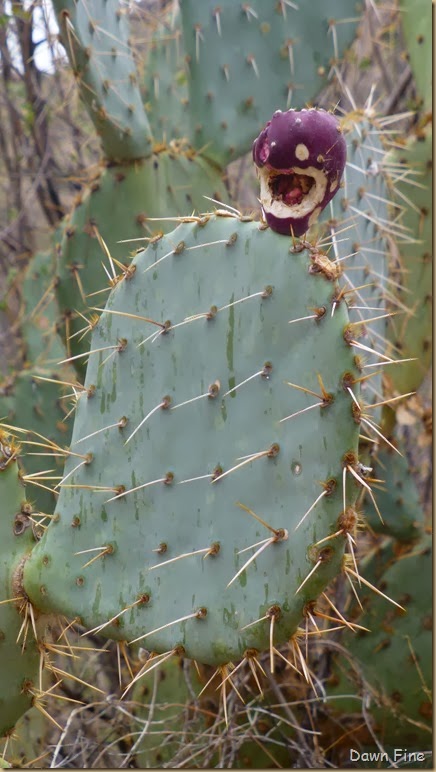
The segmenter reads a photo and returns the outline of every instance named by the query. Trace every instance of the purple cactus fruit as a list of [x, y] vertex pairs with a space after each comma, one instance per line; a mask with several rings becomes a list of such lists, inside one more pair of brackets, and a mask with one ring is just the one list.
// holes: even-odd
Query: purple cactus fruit
[[253, 144], [253, 159], [256, 165], [260, 182], [260, 200], [266, 221], [274, 231], [287, 235], [301, 236], [306, 232], [336, 193], [339, 188], [346, 161], [346, 144], [337, 117], [321, 109], [304, 109], [300, 111], [291, 109], [285, 112], [277, 110]]

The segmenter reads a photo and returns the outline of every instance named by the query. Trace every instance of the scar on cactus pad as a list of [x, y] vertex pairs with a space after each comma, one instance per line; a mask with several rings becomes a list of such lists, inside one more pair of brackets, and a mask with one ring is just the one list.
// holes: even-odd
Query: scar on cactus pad
[[260, 200], [267, 223], [276, 232], [286, 235], [301, 236], [312, 226], [339, 188], [346, 161], [346, 144], [337, 117], [321, 109], [295, 110], [291, 109], [285, 112], [277, 110], [253, 144], [253, 159], [257, 167], [260, 181]]

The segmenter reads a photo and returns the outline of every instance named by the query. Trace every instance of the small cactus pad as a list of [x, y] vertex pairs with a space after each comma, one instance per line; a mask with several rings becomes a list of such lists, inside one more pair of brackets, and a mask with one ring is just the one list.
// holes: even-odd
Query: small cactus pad
[[37, 252], [32, 258], [24, 273], [21, 289], [22, 308], [23, 320], [21, 326], [21, 331], [25, 347], [25, 360], [28, 365], [47, 366], [51, 367], [65, 355], [57, 334], [57, 325], [60, 319], [59, 309], [55, 297], [55, 263], [53, 251]]
[[132, 160], [148, 156], [151, 152], [151, 133], [144, 107], [142, 103], [134, 59], [129, 46], [129, 25], [126, 11], [117, 0], [55, 0], [54, 4], [58, 19], [61, 37], [76, 79], [80, 87], [81, 95], [102, 142], [105, 155], [114, 160]]
[[432, 107], [432, 7], [427, 0], [400, 0], [399, 6], [402, 23], [403, 32], [407, 49], [408, 57], [415, 81], [418, 99], [423, 110], [431, 113]]
[[13, 768], [45, 768], [44, 760], [47, 759], [46, 749], [49, 742], [49, 734], [50, 722], [47, 721], [47, 717], [35, 707], [28, 710], [16, 723], [13, 734], [5, 738], [2, 751], [2, 755], [6, 755]]
[[418, 389], [430, 367], [432, 356], [432, 288], [433, 266], [432, 227], [432, 127], [428, 126], [406, 141], [403, 149], [396, 148], [389, 153], [387, 160], [393, 186], [393, 201], [401, 206], [400, 224], [403, 229], [396, 243], [396, 249], [391, 269], [393, 284], [392, 306], [403, 309], [404, 313], [394, 319], [389, 332], [389, 339], [393, 353], [400, 352], [401, 357], [414, 360], [389, 370], [390, 385], [399, 394]]
[[[348, 317], [346, 304], [340, 303], [332, 315], [338, 269], [319, 250], [301, 248], [257, 222], [225, 212], [190, 219], [134, 257], [130, 276], [115, 286], [93, 334], [84, 396], [79, 399], [71, 448], [89, 459], [73, 472], [76, 460], [68, 462], [55, 517], [26, 567], [26, 589], [38, 607], [81, 618], [87, 628], [100, 627], [102, 634], [164, 652], [183, 649], [188, 657], [216, 666], [242, 656], [248, 648], [267, 649], [271, 642], [285, 641], [295, 632], [307, 602], [314, 600], [341, 569], [345, 537], [342, 514], [351, 507], [361, 487], [350, 471], [357, 462], [359, 412], [344, 383], [360, 395], [353, 350], [346, 341]], [[40, 597], [40, 585], [50, 589]]]
[[[0, 651], [1, 665], [0, 688], [0, 737], [10, 732], [21, 715], [33, 704], [33, 685], [37, 683], [39, 667], [39, 652], [33, 637], [32, 629], [23, 628], [24, 617], [19, 613], [26, 607], [26, 599], [22, 594], [20, 580], [23, 561], [35, 542], [31, 520], [28, 513], [31, 509], [26, 501], [24, 487], [20, 481], [17, 462], [18, 446], [13, 438], [0, 429], [0, 540], [2, 547], [0, 558]], [[30, 617], [27, 625], [31, 625]]]
[[[388, 179], [384, 166], [386, 152], [382, 144], [383, 128], [374, 117], [369, 107], [351, 113], [340, 120], [347, 147], [347, 160], [342, 183], [339, 191], [321, 216], [318, 227], [321, 240], [329, 244], [330, 256], [344, 266], [344, 272], [340, 283], [350, 302], [350, 315], [352, 319], [356, 354], [361, 358], [362, 365], [369, 367], [363, 373], [373, 376], [362, 384], [362, 393], [367, 403], [377, 403], [383, 400], [382, 376], [389, 368], [399, 371], [404, 365], [385, 366], [386, 332], [386, 306], [392, 295], [392, 286], [388, 280], [389, 246], [394, 225], [389, 222], [388, 207], [390, 199]], [[380, 421], [381, 407], [371, 410], [371, 420]], [[375, 434], [366, 423], [365, 428], [376, 440]], [[398, 351], [391, 359], [401, 358]]]
[[71, 400], [65, 398], [68, 389], [70, 394], [74, 387], [74, 381], [69, 388], [58, 382], [61, 378], [61, 374], [48, 370], [34, 369], [20, 372], [11, 384], [3, 388], [0, 382], [0, 419], [12, 427], [19, 427], [23, 445], [19, 463], [29, 477], [26, 481], [28, 488], [28, 496], [36, 510], [48, 514], [53, 512], [56, 499], [51, 487], [55, 475], [62, 477], [63, 466], [71, 436], [72, 419], [66, 420]]
[[[373, 718], [373, 730], [383, 744], [395, 744], [411, 750], [429, 750], [431, 745], [432, 706], [431, 699], [432, 675], [432, 605], [431, 601], [432, 563], [431, 537], [422, 532], [419, 542], [408, 552], [398, 555], [394, 563], [389, 565], [377, 584], [387, 596], [402, 606], [403, 610], [391, 604], [384, 598], [356, 585], [365, 613], [358, 616], [358, 622], [368, 628], [371, 632], [344, 633], [342, 644], [348, 653], [346, 661], [337, 658], [336, 681], [333, 692], [345, 697], [331, 703], [345, 711], [356, 710], [356, 700], [347, 700], [350, 690], [349, 680], [356, 682]], [[372, 573], [372, 564], [378, 562], [378, 551], [368, 556], [367, 575]]]
[[172, 4], [155, 26], [144, 66], [144, 74], [141, 84], [144, 102], [153, 135], [154, 142], [169, 142], [174, 139], [189, 139], [189, 97], [179, 8]]
[[177, 755], [183, 759], [184, 751], [186, 755], [192, 753], [192, 744], [206, 728], [207, 713], [193, 701], [193, 694], [199, 693], [204, 685], [191, 661], [175, 657], [164, 663], [159, 671], [155, 673], [156, 687], [152, 687], [147, 679], [138, 680], [131, 694], [135, 719], [132, 723], [132, 731], [140, 735], [143, 722], [151, 718], [148, 731], [144, 732], [135, 748], [135, 759], [139, 769], [154, 768], [162, 768], [163, 764], [173, 767], [173, 761]]
[[346, 161], [346, 145], [338, 119], [327, 111], [314, 109], [298, 111], [291, 109], [285, 112], [277, 110], [253, 144], [253, 159], [257, 167], [260, 181], [260, 199], [267, 222], [274, 231], [287, 235], [301, 236], [306, 232], [338, 191]]
[[247, 3], [224, 0], [218, 3], [183, 0], [181, 7], [184, 46], [187, 56], [191, 141], [196, 148], [204, 148], [204, 153], [222, 165], [235, 159], [249, 150], [255, 134], [259, 132], [275, 109], [302, 108], [311, 104], [325, 85], [332, 71], [332, 61], [336, 66], [354, 39], [359, 19], [353, 6], [350, 14], [350, 0], [314, 0], [302, 3], [295, 3], [284, 0], [272, 3], [256, 0]]
[[[223, 754], [222, 735], [217, 731], [220, 721], [220, 704], [223, 700], [219, 683], [225, 672], [215, 671], [208, 667], [198, 666], [190, 660], [173, 657], [164, 662], [153, 674], [154, 678], [139, 678], [131, 690], [132, 710], [135, 718], [132, 722], [132, 734], [135, 739], [135, 760], [138, 768], [186, 768], [194, 756], [197, 769], [217, 769]], [[237, 689], [242, 688], [244, 703], [236, 702], [229, 718], [233, 731], [228, 739], [234, 747], [233, 769], [271, 769], [274, 761], [274, 768], [288, 768], [292, 759], [291, 742], [295, 737], [295, 727], [287, 720], [286, 713], [276, 703], [277, 699], [262, 674], [263, 666], [260, 660], [256, 679], [250, 680], [243, 676], [240, 684], [236, 673], [232, 672], [232, 682]], [[285, 676], [289, 694], [294, 686], [288, 670]], [[261, 685], [263, 695], [261, 704], [255, 697]], [[139, 671], [147, 653], [142, 650], [143, 654], [137, 667]], [[280, 669], [276, 662], [276, 679]]]
[[[140, 240], [150, 238], [160, 232], [173, 229], [173, 217], [204, 211], [208, 206], [205, 195], [224, 202], [228, 198], [220, 171], [206, 160], [174, 144], [169, 150], [154, 154], [151, 158], [138, 163], [105, 167], [89, 185], [66, 222], [62, 241], [59, 246], [57, 296], [65, 324], [61, 331], [70, 353], [75, 356], [89, 351], [90, 335], [86, 333], [83, 315], [92, 320], [94, 313], [89, 307], [102, 306], [106, 301], [109, 275], [114, 284], [114, 275], [119, 273], [120, 265], [111, 264], [109, 255], [126, 266], [130, 265], [129, 253], [143, 245]], [[80, 375], [84, 375], [86, 359], [78, 358], [73, 363]], [[119, 243], [126, 239], [133, 239], [131, 243]], [[163, 218], [151, 221], [147, 218]], [[101, 238], [107, 247], [106, 253]]]
[[377, 496], [377, 502], [383, 518], [383, 523], [370, 503], [365, 508], [365, 520], [373, 531], [390, 536], [402, 542], [409, 542], [415, 540], [419, 537], [425, 519], [416, 485], [409, 467], [404, 446], [396, 442], [403, 456], [390, 447], [379, 449], [374, 465], [372, 476], [383, 481], [378, 485]]

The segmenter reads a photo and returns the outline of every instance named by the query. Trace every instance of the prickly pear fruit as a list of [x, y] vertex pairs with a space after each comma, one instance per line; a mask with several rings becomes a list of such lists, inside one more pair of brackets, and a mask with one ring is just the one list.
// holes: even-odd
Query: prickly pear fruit
[[274, 231], [288, 235], [301, 236], [315, 223], [322, 211], [338, 191], [346, 161], [346, 145], [338, 119], [333, 115], [321, 109], [297, 110], [291, 109], [285, 112], [277, 110], [253, 144], [253, 159], [257, 167], [260, 181], [260, 199], [267, 222]]

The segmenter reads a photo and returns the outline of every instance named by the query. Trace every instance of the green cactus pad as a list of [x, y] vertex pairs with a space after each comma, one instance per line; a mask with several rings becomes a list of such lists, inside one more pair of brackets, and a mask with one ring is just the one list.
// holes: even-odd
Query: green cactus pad
[[234, 759], [231, 768], [240, 769], [270, 769], [272, 761], [275, 767], [287, 769], [293, 757], [288, 741], [295, 736], [295, 729], [289, 722], [283, 709], [276, 705], [276, 696], [269, 690], [259, 668], [259, 678], [265, 691], [260, 699], [252, 693], [258, 689], [256, 682], [240, 684], [235, 673], [233, 683], [244, 694], [244, 704], [240, 703], [235, 706], [230, 719], [232, 727], [231, 737], [219, 737], [221, 692], [218, 675], [208, 668], [197, 669], [192, 661], [175, 657], [164, 662], [151, 678], [140, 678], [130, 692], [132, 702], [128, 705], [136, 718], [132, 725], [132, 739], [135, 744], [135, 761], [139, 768], [162, 768], [163, 764], [168, 768], [186, 768], [195, 757], [196, 768], [217, 768], [225, 752], [221, 741], [232, 743]]
[[60, 28], [62, 42], [68, 55], [73, 72], [80, 87], [81, 95], [102, 142], [104, 152], [107, 157], [114, 160], [131, 160], [146, 157], [151, 154], [151, 133], [139, 90], [137, 73], [132, 53], [129, 46], [129, 25], [126, 11], [117, 0], [55, 0], [54, 4]]
[[12, 737], [9, 737], [6, 752], [7, 759], [10, 761], [13, 768], [22, 768], [27, 766], [31, 768], [45, 768], [47, 763], [48, 755], [46, 752], [48, 741], [48, 730], [50, 725], [45, 716], [36, 708], [30, 708], [16, 723]]
[[[10, 732], [21, 715], [32, 705], [33, 699], [32, 693], [33, 685], [38, 683], [39, 661], [39, 652], [33, 637], [32, 629], [28, 630], [24, 646], [23, 630], [18, 643], [17, 639], [24, 620], [18, 609], [26, 601], [20, 592], [18, 578], [21, 572], [23, 561], [32, 548], [35, 541], [31, 522], [27, 514], [28, 506], [26, 501], [24, 487], [20, 481], [16, 457], [18, 452], [18, 444], [7, 434], [0, 429], [0, 538], [2, 546], [0, 557], [0, 655], [1, 659], [0, 678], [0, 737]], [[16, 597], [17, 602], [7, 602]]]
[[[336, 673], [341, 681], [331, 690], [337, 694], [349, 692], [348, 678], [362, 688], [374, 722], [375, 733], [383, 744], [391, 744], [411, 750], [429, 750], [431, 745], [432, 623], [431, 598], [432, 557], [431, 537], [424, 534], [411, 551], [397, 556], [396, 561], [385, 570], [378, 585], [383, 592], [407, 610], [403, 612], [383, 598], [362, 587], [357, 589], [366, 613], [358, 618], [359, 623], [369, 628], [372, 632], [345, 633], [341, 642], [356, 663], [357, 670], [342, 660], [337, 660]], [[355, 710], [357, 705], [345, 700], [333, 702], [344, 710]], [[370, 560], [377, 560], [377, 551]]]
[[[67, 356], [57, 333], [57, 326], [60, 321], [60, 313], [55, 294], [56, 281], [54, 251], [37, 252], [31, 259], [24, 272], [18, 277], [17, 287], [21, 300], [19, 319], [21, 336], [24, 344], [24, 370], [0, 381], [0, 421], [26, 431], [19, 436], [41, 445], [23, 445], [24, 450], [20, 457], [20, 465], [27, 474], [37, 474], [50, 468], [53, 474], [62, 475], [64, 457], [60, 455], [51, 455], [47, 444], [51, 441], [64, 448], [70, 444], [71, 425], [64, 420], [73, 400], [63, 398], [68, 392], [73, 396], [71, 387], [65, 388], [55, 381], [77, 382], [71, 365], [58, 366], [58, 362]], [[40, 480], [38, 484], [28, 485], [28, 494], [36, 511], [50, 513], [54, 511], [55, 496], [43, 486], [50, 487], [50, 481]], [[54, 241], [58, 236], [59, 230], [53, 234]], [[38, 456], [33, 453], [48, 454]]]
[[[356, 309], [350, 312], [351, 321], [355, 323], [354, 330], [357, 343], [379, 352], [381, 356], [356, 347], [355, 351], [361, 358], [363, 364], [383, 363], [387, 344], [386, 339], [387, 319], [376, 319], [385, 314], [388, 296], [392, 289], [387, 280], [388, 262], [388, 214], [389, 192], [387, 176], [382, 165], [386, 154], [380, 139], [380, 127], [371, 116], [371, 111], [360, 110], [343, 119], [343, 129], [347, 144], [347, 164], [341, 188], [325, 211], [322, 237], [330, 241], [330, 257], [343, 261], [344, 272], [342, 284]], [[378, 374], [362, 384], [362, 393], [367, 403], [383, 401], [382, 378], [381, 371], [389, 369], [383, 365]], [[380, 418], [381, 408], [371, 410], [371, 420]], [[377, 366], [363, 370], [365, 375], [376, 374]], [[365, 424], [365, 433], [377, 438]], [[376, 320], [366, 325], [365, 320]]]
[[145, 70], [142, 84], [143, 98], [148, 117], [155, 142], [169, 142], [173, 139], [189, 138], [189, 98], [182, 35], [180, 15], [179, 10], [172, 7], [169, 13], [165, 14], [162, 20], [153, 31], [153, 37], [145, 64]]
[[337, 62], [353, 41], [359, 19], [347, 0], [315, 0], [309, 3], [278, 2], [273, 4], [257, 0], [247, 3], [239, 3], [229, 0], [217, 4], [192, 0], [183, 0], [181, 7], [184, 43], [187, 59], [191, 127], [190, 136], [195, 148], [204, 148], [204, 154], [223, 165], [248, 151], [255, 137], [276, 109], [303, 108], [315, 98], [327, 82], [333, 61]]
[[[70, 335], [69, 347], [72, 355], [82, 354], [89, 349], [90, 335], [81, 336], [80, 330], [86, 329], [86, 324], [78, 312], [91, 316], [88, 306], [103, 306], [107, 298], [108, 277], [102, 265], [113, 275], [112, 269], [97, 236], [98, 232], [105, 242], [112, 257], [128, 265], [127, 255], [142, 245], [141, 241], [124, 244], [120, 240], [148, 237], [174, 228], [174, 222], [165, 218], [205, 211], [210, 207], [205, 195], [223, 201], [227, 201], [227, 194], [219, 170], [200, 157], [174, 146], [143, 162], [124, 166], [111, 166], [104, 169], [87, 190], [66, 223], [63, 238], [59, 248], [57, 295], [62, 313], [69, 318], [67, 331], [61, 327], [61, 335]], [[86, 360], [82, 358], [73, 361], [79, 373], [84, 374]], [[162, 220], [147, 222], [147, 217], [164, 217]], [[119, 266], [113, 266], [116, 274], [120, 273]]]
[[406, 308], [406, 313], [394, 319], [389, 331], [389, 340], [394, 351], [401, 351], [401, 358], [414, 358], [411, 362], [389, 369], [390, 385], [399, 394], [418, 389], [430, 366], [432, 355], [432, 277], [433, 273], [432, 246], [432, 136], [431, 125], [406, 142], [403, 150], [392, 150], [387, 158], [393, 184], [393, 200], [404, 207], [400, 224], [404, 226], [403, 237], [398, 240], [396, 259], [392, 266], [392, 277], [399, 285], [395, 290], [395, 299]]
[[[56, 496], [50, 490], [59, 480], [38, 479], [38, 475], [47, 470], [47, 474], [41, 477], [58, 475], [61, 479], [65, 457], [61, 451], [69, 446], [71, 435], [72, 419], [66, 421], [66, 416], [71, 406], [71, 399], [64, 399], [65, 394], [72, 393], [73, 389], [55, 383], [61, 376], [48, 370], [34, 369], [21, 372], [10, 386], [0, 390], [0, 420], [9, 425], [26, 431], [19, 436], [37, 444], [28, 445], [24, 444], [20, 461], [27, 475], [35, 475], [34, 482], [28, 481], [28, 495], [36, 511], [50, 514], [54, 511]], [[32, 455], [36, 453], [42, 453], [47, 455]], [[47, 378], [52, 380], [40, 380]]]
[[371, 476], [382, 480], [376, 492], [378, 506], [383, 517], [383, 524], [371, 504], [365, 507], [365, 520], [373, 531], [390, 536], [402, 542], [409, 542], [417, 539], [424, 522], [424, 517], [417, 488], [409, 467], [405, 447], [396, 443], [403, 455], [401, 456], [391, 448], [379, 449], [373, 472]]
[[[136, 719], [132, 724], [133, 739], [137, 746], [135, 752], [135, 761], [140, 769], [153, 768], [162, 768], [163, 763], [170, 764], [178, 751], [182, 751], [192, 742], [206, 727], [206, 714], [194, 702], [191, 695], [199, 693], [203, 685], [192, 663], [175, 658], [166, 662], [159, 671], [154, 672], [155, 688], [149, 683], [148, 679], [139, 680], [132, 691], [133, 711], [137, 718], [142, 719], [140, 724]], [[186, 664], [190, 666], [185, 675]], [[141, 731], [145, 728], [143, 735], [140, 739]], [[143, 725], [151, 718], [151, 723]]]
[[399, 5], [403, 32], [408, 53], [408, 58], [414, 75], [418, 97], [424, 110], [431, 112], [432, 108], [432, 15], [431, 4], [426, 0], [400, 0]]
[[[103, 625], [102, 634], [130, 642], [140, 638], [146, 647], [164, 653], [182, 646], [187, 656], [213, 665], [240, 657], [247, 648], [268, 649], [272, 625], [275, 643], [286, 641], [296, 630], [306, 603], [316, 598], [342, 567], [344, 539], [341, 535], [316, 547], [316, 542], [336, 532], [343, 507], [343, 467], [355, 464], [359, 427], [354, 403], [344, 385], [358, 377], [354, 354], [344, 338], [348, 322], [347, 308], [342, 302], [332, 317], [331, 308], [337, 287], [330, 261], [315, 249], [308, 251], [259, 224], [226, 214], [185, 222], [135, 257], [130, 278], [117, 285], [93, 334], [85, 396], [79, 400], [71, 449], [91, 455], [62, 488], [56, 516], [26, 567], [26, 587], [36, 606], [80, 617], [87, 628]], [[352, 505], [360, 487], [349, 473], [345, 493], [346, 505]], [[244, 566], [260, 547], [264, 549], [244, 570]], [[243, 509], [253, 510], [268, 526]], [[41, 584], [50, 589], [40, 597]], [[311, 390], [305, 393], [289, 383]]]
[[21, 331], [25, 346], [25, 357], [28, 364], [39, 366], [52, 366], [66, 355], [57, 334], [57, 325], [60, 320], [60, 315], [56, 300], [54, 287], [55, 281], [55, 266], [54, 255], [52, 251], [35, 253], [26, 269], [21, 287], [23, 321], [21, 325]]

